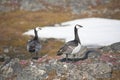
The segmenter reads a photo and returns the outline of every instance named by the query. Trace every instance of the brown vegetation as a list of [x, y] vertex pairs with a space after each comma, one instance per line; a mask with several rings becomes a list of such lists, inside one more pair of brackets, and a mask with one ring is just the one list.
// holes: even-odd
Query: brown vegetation
[[[16, 55], [12, 50], [17, 47], [21, 47], [21, 51], [20, 54], [27, 53], [29, 52], [26, 52], [26, 43], [29, 38], [28, 36], [23, 36], [22, 34], [26, 31], [30, 29], [32, 29], [38, 26], [53, 25], [57, 23], [60, 23], [65, 21], [70, 20], [74, 18], [74, 16], [68, 12], [68, 13], [61, 12], [57, 13], [53, 12], [45, 12], [45, 11], [43, 12], [39, 11], [35, 12], [23, 11], [15, 11], [11, 12], [1, 12], [0, 15], [0, 28], [1, 26], [0, 33], [0, 45], [1, 49], [6, 46], [8, 47], [12, 47], [12, 49], [9, 54], [12, 53], [10, 54]], [[41, 53], [43, 54], [46, 53], [55, 53], [55, 51], [58, 50], [54, 48], [58, 47], [61, 43], [62, 42], [58, 43], [60, 41], [53, 41], [53, 43], [49, 43], [49, 41], [45, 41], [47, 42], [42, 44], [44, 45], [43, 48], [44, 48]], [[52, 46], [48, 44], [56, 44]], [[2, 52], [4, 51], [0, 50], [1, 51], [0, 53], [4, 53]]]

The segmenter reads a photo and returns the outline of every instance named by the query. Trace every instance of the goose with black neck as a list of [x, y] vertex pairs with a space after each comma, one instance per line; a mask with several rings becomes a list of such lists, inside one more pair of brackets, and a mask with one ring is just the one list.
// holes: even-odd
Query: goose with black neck
[[68, 60], [68, 56], [72, 54], [75, 58], [75, 55], [79, 53], [81, 49], [81, 42], [79, 38], [78, 31], [79, 28], [83, 26], [77, 24], [76, 26], [75, 24], [74, 31], [74, 36], [75, 36], [74, 40], [70, 41], [66, 43], [58, 50], [57, 54], [58, 56], [64, 54], [66, 55], [66, 63]]

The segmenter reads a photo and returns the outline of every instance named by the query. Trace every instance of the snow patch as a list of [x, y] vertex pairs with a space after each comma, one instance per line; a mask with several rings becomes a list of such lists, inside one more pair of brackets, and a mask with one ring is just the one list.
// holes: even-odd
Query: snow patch
[[[116, 42], [120, 42], [120, 20], [107, 19], [101, 18], [87, 18], [83, 19], [80, 19], [64, 22], [59, 25], [55, 26], [46, 26], [42, 28], [43, 29], [39, 31], [38, 34], [40, 38], [52, 38], [61, 39], [65, 39], [66, 42], [74, 39], [74, 27], [77, 23], [78, 24], [83, 26], [83, 28], [80, 28], [78, 32], [82, 45], [97, 45], [104, 46], [109, 45]], [[34, 35], [34, 31], [32, 30], [30, 30], [26, 32], [25, 31], [24, 35]]]

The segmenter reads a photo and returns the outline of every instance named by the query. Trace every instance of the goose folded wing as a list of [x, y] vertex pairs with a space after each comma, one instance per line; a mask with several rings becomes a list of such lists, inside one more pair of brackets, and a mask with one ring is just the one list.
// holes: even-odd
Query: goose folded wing
[[67, 54], [72, 53], [73, 49], [77, 46], [76, 42], [72, 41], [71, 41], [69, 42], [68, 42], [63, 46], [60, 48], [59, 52]]

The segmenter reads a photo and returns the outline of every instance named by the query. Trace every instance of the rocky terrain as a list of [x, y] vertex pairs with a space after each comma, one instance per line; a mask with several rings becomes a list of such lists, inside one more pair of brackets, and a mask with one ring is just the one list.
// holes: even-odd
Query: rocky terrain
[[112, 71], [118, 70], [116, 71], [120, 71], [120, 44], [119, 42], [108, 46], [102, 47], [98, 49], [88, 49], [87, 47], [83, 47], [82, 51], [78, 54], [76, 58], [74, 59], [71, 57], [70, 56], [67, 63], [64, 57], [65, 56], [59, 56], [53, 57], [46, 55], [45, 55], [37, 60], [35, 59], [30, 59], [24, 60], [17, 58], [10, 58], [9, 56], [3, 55], [0, 56], [0, 80], [100, 80], [119, 80], [120, 78], [119, 76], [115, 77], [116, 74]]
[[63, 10], [67, 10], [69, 9], [74, 13], [78, 13], [82, 11], [87, 9], [87, 8], [91, 6], [95, 6], [108, 3], [112, 0], [0, 0], [0, 11], [10, 11], [19, 9], [22, 10], [36, 11], [41, 10], [51, 10], [55, 9], [56, 10], [61, 10], [59, 9]]
[[[61, 12], [67, 12], [69, 11], [70, 13], [77, 14], [89, 14], [89, 17], [97, 14], [98, 15], [99, 13], [99, 15], [103, 14], [107, 16], [110, 15], [119, 13], [120, 11], [119, 7], [120, 5], [117, 5], [120, 3], [119, 0], [51, 0], [53, 1], [49, 0], [0, 0], [0, 11], [2, 12], [6, 12], [18, 10], [33, 11], [46, 11]], [[114, 7], [111, 5], [116, 5], [116, 7]], [[96, 8], [97, 7], [99, 8]]]
[[83, 17], [90, 17], [95, 16], [110, 18], [115, 18], [120, 19], [119, 16], [116, 17], [115, 15], [119, 15], [120, 11], [120, 4], [119, 6], [120, 2], [119, 0], [0, 0], [0, 11], [3, 12], [18, 11], [18, 10], [25, 11], [33, 11], [31, 12], [39, 11], [43, 11], [58, 12], [58, 13], [61, 12], [70, 12], [68, 13], [79, 15]]

